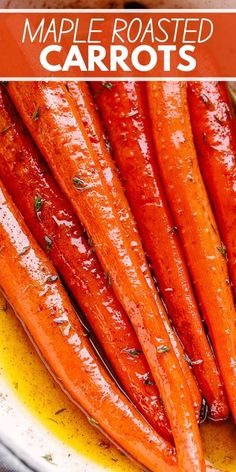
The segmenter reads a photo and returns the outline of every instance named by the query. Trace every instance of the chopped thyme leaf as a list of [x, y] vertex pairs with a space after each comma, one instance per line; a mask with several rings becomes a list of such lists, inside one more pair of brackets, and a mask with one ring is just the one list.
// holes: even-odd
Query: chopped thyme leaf
[[138, 349], [132, 349], [126, 348], [128, 349], [122, 349], [124, 350], [122, 351], [127, 353], [133, 357], [138, 357], [141, 353], [142, 355], [142, 350]]
[[5, 127], [0, 131], [0, 134], [5, 134], [12, 126], [13, 125], [9, 125]]
[[157, 347], [157, 352], [160, 353], [166, 353], [170, 351], [170, 348], [169, 347], [165, 345], [160, 345], [162, 346]]
[[77, 177], [73, 177], [72, 181], [74, 185], [77, 189], [80, 189], [84, 187], [85, 186], [85, 182], [81, 179]]
[[19, 254], [20, 256], [25, 254], [30, 248], [30, 246], [26, 246], [24, 247], [23, 247]]
[[35, 196], [34, 205], [35, 212], [38, 213], [41, 211], [43, 203], [44, 203], [43, 199], [39, 196]]
[[40, 115], [40, 111], [39, 107], [36, 107], [36, 108], [32, 116], [32, 120], [35, 121], [37, 121], [39, 119]]
[[215, 114], [214, 117], [214, 118], [221, 126], [224, 122], [224, 120], [222, 117], [222, 119]]
[[53, 276], [49, 276], [47, 279], [47, 282], [50, 283], [56, 282], [57, 281], [59, 277], [56, 275], [51, 275]]
[[59, 422], [54, 419], [50, 417], [46, 418], [50, 421], [55, 422], [53, 423], [59, 424], [57, 423]]
[[106, 147], [108, 151], [111, 151], [111, 146], [110, 142], [106, 136], [104, 134], [104, 139]]
[[151, 386], [154, 385], [154, 382], [150, 380], [150, 374], [149, 372], [145, 374], [143, 378], [144, 378], [144, 384], [147, 385]]
[[44, 459], [48, 462], [52, 464], [53, 464], [53, 457], [51, 453], [47, 454], [46, 454], [43, 456], [41, 457]]
[[94, 247], [92, 238], [90, 237], [88, 237], [88, 243], [91, 248], [93, 248]]
[[66, 408], [62, 408], [58, 410], [55, 412], [55, 415], [58, 415], [64, 412], [65, 410], [66, 412]]
[[201, 92], [200, 97], [204, 103], [209, 105], [210, 103], [210, 101], [207, 95], [203, 93], [202, 94]]
[[192, 366], [197, 365], [201, 365], [203, 362], [204, 361], [200, 359], [198, 360], [192, 361], [188, 355], [186, 354], [185, 353], [185, 358], [189, 365]]
[[52, 244], [53, 244], [52, 240], [46, 235], [44, 238], [46, 243], [46, 250], [48, 251], [52, 248]]
[[234, 117], [234, 115], [231, 110], [228, 104], [225, 104], [226, 111], [228, 115], [228, 117], [232, 120]]
[[192, 363], [192, 362], [189, 356], [187, 356], [189, 355], [185, 353], [185, 358], [187, 362], [191, 367]]
[[90, 189], [94, 187], [95, 185], [94, 183], [90, 183], [88, 184], [83, 180], [76, 176], [72, 178], [72, 180], [73, 184], [76, 189], [81, 191]]
[[227, 252], [226, 247], [222, 241], [221, 246], [217, 247], [218, 250], [226, 260], [227, 258]]
[[99, 424], [96, 419], [92, 418], [94, 417], [89, 417], [88, 419], [89, 423], [93, 426], [98, 426]]
[[109, 273], [107, 273], [106, 276], [107, 283], [110, 288], [111, 285], [111, 277]]
[[102, 85], [109, 90], [111, 90], [113, 88], [113, 84], [110, 82], [103, 82]]

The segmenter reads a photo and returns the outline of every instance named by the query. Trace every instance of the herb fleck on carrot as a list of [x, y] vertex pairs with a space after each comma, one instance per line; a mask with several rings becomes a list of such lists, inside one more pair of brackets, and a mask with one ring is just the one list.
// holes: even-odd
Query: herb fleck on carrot
[[49, 276], [47, 279], [47, 282], [50, 283], [56, 282], [57, 281], [59, 277], [56, 275], [51, 275], [53, 276]]
[[38, 213], [41, 211], [43, 204], [43, 199], [39, 196], [35, 196], [34, 205], [35, 212]]
[[138, 349], [134, 349], [136, 348], [132, 349], [124, 349], [124, 353], [125, 352], [132, 356], [133, 357], [138, 357], [141, 353], [142, 355], [142, 350]]
[[40, 111], [39, 107], [36, 107], [36, 108], [32, 116], [32, 120], [35, 121], [37, 121], [39, 119], [40, 115]]
[[103, 82], [102, 85], [109, 90], [111, 90], [113, 88], [113, 84], [110, 82]]
[[227, 258], [227, 252], [226, 247], [223, 242], [220, 244], [222, 245], [217, 247], [218, 250], [226, 260]]
[[13, 125], [9, 125], [5, 127], [0, 131], [0, 134], [5, 134], [12, 126]]
[[53, 242], [52, 242], [51, 238], [50, 238], [47, 236], [44, 237], [46, 244], [46, 250], [49, 251], [52, 247]]
[[170, 348], [169, 347], [165, 345], [160, 345], [162, 346], [157, 347], [157, 352], [160, 353], [166, 353], [170, 351]]

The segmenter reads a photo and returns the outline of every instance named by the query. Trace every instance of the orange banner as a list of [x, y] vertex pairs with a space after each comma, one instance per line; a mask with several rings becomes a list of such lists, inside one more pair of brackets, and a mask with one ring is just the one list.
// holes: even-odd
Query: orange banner
[[207, 77], [218, 78], [236, 78], [236, 11], [178, 10], [137, 10], [88, 10], [38, 10], [21, 11], [5, 10], [0, 13], [0, 72], [1, 80], [15, 78], [68, 78], [89, 79], [98, 78], [102, 79], [129, 78], [133, 77], [145, 80], [156, 78], [203, 78]]

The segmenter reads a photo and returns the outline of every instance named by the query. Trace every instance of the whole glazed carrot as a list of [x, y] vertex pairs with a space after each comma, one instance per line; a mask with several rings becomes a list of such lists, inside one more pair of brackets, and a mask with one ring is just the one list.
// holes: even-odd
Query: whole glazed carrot
[[[170, 423], [177, 451], [179, 469], [183, 472], [191, 470], [198, 472], [206, 470], [202, 449], [201, 441], [189, 388], [183, 375], [163, 323], [152, 292], [148, 286], [128, 241], [114, 206], [96, 154], [91, 145], [79, 115], [69, 94], [61, 83], [27, 82], [10, 82], [8, 89], [19, 111], [65, 193], [69, 197], [78, 216], [93, 241], [95, 250], [104, 269], [109, 276], [114, 291], [133, 324], [154, 378], [160, 391]], [[36, 113], [38, 119], [34, 119]]]
[[33, 235], [37, 241], [46, 252], [70, 289], [78, 303], [84, 312], [104, 350], [119, 380], [131, 399], [158, 433], [170, 442], [172, 437], [168, 420], [158, 391], [154, 383], [147, 363], [133, 329], [127, 317], [109, 285], [104, 275], [93, 251], [86, 239], [69, 203], [60, 190], [34, 144], [21, 120], [3, 88], [0, 86], [0, 178], [19, 209]]
[[[104, 136], [104, 130], [100, 121], [99, 116], [95, 108], [95, 104], [92, 97], [87, 84], [84, 82], [67, 82], [67, 88], [73, 98], [74, 102], [79, 113], [93, 148], [99, 158], [99, 163], [103, 171], [104, 176], [109, 187], [111, 195], [121, 221], [124, 227], [128, 239], [135, 240], [131, 233], [136, 225], [129, 223], [128, 230], [126, 227], [128, 219], [133, 220], [133, 216], [129, 208], [114, 162], [106, 144], [107, 140]], [[181, 344], [173, 331], [168, 318], [165, 312], [161, 311], [164, 324], [167, 331], [185, 377], [189, 386], [195, 408], [197, 419], [199, 419], [199, 415], [201, 398], [197, 384], [187, 364], [184, 351]], [[154, 296], [157, 296], [156, 288], [153, 282], [147, 262], [139, 238], [136, 237], [136, 243], [131, 245], [138, 257], [138, 261], [144, 275], [148, 284], [152, 289]], [[104, 83], [102, 89], [106, 88]], [[111, 85], [109, 82], [109, 91]], [[124, 219], [123, 215], [126, 215]]]
[[[108, 134], [115, 160], [120, 171], [122, 180], [131, 208], [136, 219], [143, 243], [158, 282], [159, 287], [176, 330], [186, 350], [203, 395], [208, 403], [210, 415], [214, 420], [225, 419], [229, 414], [224, 390], [216, 363], [205, 333], [193, 291], [188, 271], [180, 245], [178, 235], [166, 201], [155, 160], [155, 152], [153, 146], [144, 83], [130, 81], [126, 82], [111, 82], [108, 89], [102, 82], [92, 82], [91, 86]], [[89, 112], [89, 102], [85, 99], [80, 111], [83, 115], [85, 108]], [[77, 90], [81, 87], [78, 83]]]
[[73, 402], [82, 409], [87, 416], [91, 424], [101, 429], [106, 434], [120, 447], [144, 466], [155, 472], [162, 470], [169, 472], [175, 470], [175, 460], [173, 448], [153, 430], [127, 399], [119, 390], [106, 372], [96, 356], [61, 283], [55, 270], [43, 252], [37, 245], [25, 224], [18, 210], [14, 206], [0, 181], [0, 240], [1, 244], [0, 261], [0, 282], [1, 288], [9, 301], [51, 373]]
[[235, 309], [228, 279], [227, 267], [222, 244], [218, 232], [201, 175], [194, 146], [189, 113], [188, 109], [186, 84], [178, 82], [150, 82], [147, 86], [150, 110], [159, 166], [171, 208], [180, 234], [202, 313], [206, 321], [221, 371], [229, 402], [234, 418], [236, 418], [236, 336]]
[[119, 178], [117, 169], [109, 151], [109, 144], [104, 134], [104, 131], [95, 108], [94, 102], [86, 82], [77, 82], [69, 81], [66, 85], [69, 92], [75, 101], [77, 107], [93, 148], [99, 157], [99, 162], [103, 172], [106, 181], [109, 187], [111, 195], [120, 220], [125, 230], [126, 235], [132, 248], [135, 252], [137, 256], [139, 264], [150, 286], [153, 284], [152, 279], [148, 265], [137, 229], [136, 224]]
[[201, 170], [212, 206], [222, 239], [226, 247], [230, 274], [233, 285], [235, 296], [236, 294], [236, 126], [235, 116], [225, 83], [221, 82], [205, 81], [207, 82], [190, 82], [188, 88], [188, 98], [191, 122]]

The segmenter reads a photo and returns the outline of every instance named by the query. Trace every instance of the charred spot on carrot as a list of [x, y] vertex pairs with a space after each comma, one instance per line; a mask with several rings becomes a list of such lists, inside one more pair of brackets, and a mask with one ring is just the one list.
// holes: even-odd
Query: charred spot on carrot
[[174, 234], [178, 232], [178, 227], [176, 226], [174, 226], [170, 228], [169, 231], [170, 234]]

